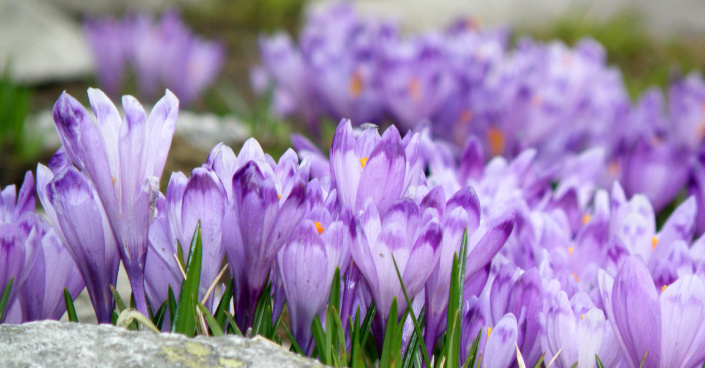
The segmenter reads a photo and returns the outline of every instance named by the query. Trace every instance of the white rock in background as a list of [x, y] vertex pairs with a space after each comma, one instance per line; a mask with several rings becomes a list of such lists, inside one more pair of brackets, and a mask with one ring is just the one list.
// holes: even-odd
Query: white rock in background
[[0, 70], [4, 70], [6, 63], [10, 63], [12, 78], [18, 83], [34, 84], [83, 78], [93, 72], [92, 59], [84, 39], [80, 24], [48, 1], [30, 0], [0, 0]]

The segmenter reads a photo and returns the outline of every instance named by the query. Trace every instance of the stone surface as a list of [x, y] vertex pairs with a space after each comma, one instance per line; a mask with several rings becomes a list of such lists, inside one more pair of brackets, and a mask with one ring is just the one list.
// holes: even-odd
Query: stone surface
[[60, 81], [86, 77], [92, 73], [93, 63], [79, 23], [48, 1], [32, 0], [0, 0], [0, 70], [1, 72], [9, 61], [11, 68], [11, 75], [17, 82], [32, 84]]
[[68, 367], [72, 368], [95, 367], [174, 367], [204, 368], [217, 367], [323, 367], [320, 363], [288, 352], [271, 343], [234, 336], [216, 338], [212, 337], [189, 338], [176, 334], [157, 334], [146, 331], [138, 332], [107, 325], [91, 325], [45, 321], [19, 325], [0, 325], [0, 359], [3, 367]]

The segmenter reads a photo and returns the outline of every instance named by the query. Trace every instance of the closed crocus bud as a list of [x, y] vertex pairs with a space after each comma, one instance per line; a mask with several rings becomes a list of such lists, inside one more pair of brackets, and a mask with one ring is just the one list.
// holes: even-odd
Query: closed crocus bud
[[[387, 318], [399, 318], [407, 306], [392, 258], [394, 256], [409, 297], [414, 298], [421, 290], [434, 269], [440, 257], [439, 247], [442, 236], [437, 218], [422, 218], [421, 208], [410, 199], [400, 200], [394, 204], [384, 216], [379, 214], [373, 198], [368, 198], [364, 206], [364, 210], [355, 223], [354, 237], [351, 248], [351, 255], [370, 288], [377, 307], [376, 321], [373, 330], [380, 349]], [[397, 299], [399, 316], [388, 316], [394, 298]]]
[[115, 237], [95, 187], [83, 174], [73, 167], [65, 167], [55, 174], [48, 168], [40, 164], [37, 168], [39, 197], [56, 232], [73, 258], [84, 280], [99, 323], [110, 323], [114, 306], [110, 285], [116, 285], [118, 268], [120, 260]]
[[350, 256], [347, 249], [351, 240], [349, 225], [341, 221], [333, 221], [326, 213], [322, 207], [315, 211], [322, 214], [311, 216], [318, 220], [306, 219], [300, 223], [278, 255], [278, 262], [281, 279], [285, 291], [292, 334], [302, 350], [306, 353], [310, 352], [312, 345], [311, 323], [316, 315], [320, 318], [324, 318], [326, 306], [330, 292], [331, 285], [336, 269], [340, 267], [342, 279], [347, 263], [344, 258]]
[[393, 126], [389, 127], [381, 137], [376, 129], [365, 129], [359, 137], [355, 137], [350, 120], [343, 119], [336, 130], [330, 150], [331, 177], [335, 180], [338, 192], [340, 206], [347, 205], [356, 212], [360, 211], [368, 198], [373, 198], [376, 207], [380, 214], [384, 214], [393, 203], [404, 196], [410, 183], [416, 180], [417, 172], [416, 168], [419, 140], [418, 135], [407, 136], [403, 141], [398, 130]]
[[614, 279], [602, 271], [599, 276], [599, 287], [607, 316], [613, 327], [622, 350], [630, 367], [690, 367], [701, 366], [705, 360], [705, 284], [695, 275], [684, 276], [669, 286], [660, 288], [660, 296], [643, 261], [636, 255], [625, 260]]
[[226, 243], [226, 250], [231, 274], [235, 280], [234, 291], [236, 319], [241, 331], [251, 327], [257, 302], [266, 282], [276, 256], [307, 211], [305, 198], [306, 190], [306, 183], [300, 175], [292, 175], [289, 181], [282, 186], [269, 166], [259, 164], [255, 161], [249, 161], [235, 173], [232, 182], [234, 201], [232, 208], [236, 211], [234, 224], [226, 224], [234, 227], [233, 231]]
[[20, 292], [20, 297], [22, 312], [22, 322], [45, 320], [59, 320], [66, 310], [66, 305], [64, 299], [64, 289], [68, 290], [72, 300], [77, 297], [84, 287], [84, 282], [74, 260], [68, 250], [58, 237], [53, 229], [45, 224], [37, 227], [37, 239], [40, 243], [34, 253], [34, 258], [25, 283]]
[[505, 368], [510, 367], [512, 362], [516, 362], [517, 330], [517, 319], [513, 314], [508, 313], [499, 318], [496, 323], [492, 323], [487, 304], [474, 296], [466, 300], [466, 308], [464, 313], [461, 337], [460, 363], [464, 364], [471, 348], [479, 334], [480, 338], [477, 348], [478, 359], [481, 359], [483, 367]]
[[169, 91], [154, 107], [148, 117], [138, 101], [130, 96], [124, 96], [122, 102], [125, 118], [121, 118], [115, 106], [101, 90], [89, 89], [88, 93], [91, 106], [97, 118], [97, 125], [82, 105], [75, 99], [64, 92], [54, 106], [53, 113], [58, 134], [69, 159], [94, 186], [118, 242], [118, 250], [131, 284], [137, 310], [144, 314], [148, 314], [144, 288], [144, 267], [148, 244], [148, 232], [159, 191], [159, 181], [164, 167], [174, 131], [178, 112], [178, 99]]

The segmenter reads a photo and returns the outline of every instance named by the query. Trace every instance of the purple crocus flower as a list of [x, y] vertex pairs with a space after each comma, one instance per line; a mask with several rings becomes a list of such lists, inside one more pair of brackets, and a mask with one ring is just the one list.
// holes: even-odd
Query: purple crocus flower
[[[160, 259], [153, 260], [154, 264], [168, 266], [171, 271], [161, 277], [158, 273], [150, 272], [150, 276], [157, 280], [146, 280], [147, 284], [154, 284], [153, 288], [161, 288], [153, 292], [158, 295], [166, 295], [168, 283], [175, 292], [183, 277], [174, 256], [178, 251], [176, 247], [180, 244], [185, 263], [188, 258], [190, 247], [196, 226], [199, 221], [201, 225], [202, 255], [202, 267], [197, 300], [204, 298], [208, 289], [218, 276], [224, 255], [224, 248], [222, 244], [223, 224], [226, 202], [226, 195], [221, 181], [212, 170], [204, 168], [194, 168], [189, 179], [180, 172], [173, 173], [168, 186], [163, 210], [165, 214], [163, 219], [158, 213], [157, 218], [150, 228], [150, 251]], [[210, 306], [214, 297], [211, 293], [205, 305]]]
[[474, 296], [467, 300], [464, 314], [461, 334], [460, 363], [464, 365], [473, 343], [480, 333], [480, 341], [477, 348], [477, 353], [483, 367], [502, 368], [507, 368], [516, 362], [516, 350], [518, 333], [517, 318], [511, 313], [504, 314], [496, 323], [492, 324], [487, 304]]
[[96, 76], [99, 84], [110, 96], [117, 96], [122, 87], [123, 80], [126, 70], [126, 65], [129, 54], [129, 23], [109, 18], [104, 18], [85, 22], [84, 27], [84, 34], [88, 41], [96, 69]]
[[64, 289], [68, 290], [72, 300], [78, 296], [85, 286], [82, 276], [76, 264], [69, 251], [49, 225], [45, 223], [40, 245], [36, 248], [27, 279], [20, 292], [20, 301], [22, 312], [22, 322], [29, 322], [49, 319], [54, 320], [59, 320], [66, 310], [66, 305], [64, 299]]
[[122, 120], [116, 108], [102, 91], [89, 88], [88, 93], [92, 108], [98, 120], [96, 125], [89, 114], [79, 102], [64, 92], [54, 106], [53, 112], [57, 130], [63, 146], [70, 160], [93, 183], [118, 242], [118, 248], [130, 281], [137, 308], [143, 314], [148, 314], [144, 288], [144, 267], [148, 243], [148, 232], [159, 190], [159, 183], [174, 132], [178, 110], [178, 99], [169, 91], [154, 107], [149, 117], [137, 100], [130, 96], [122, 97], [125, 116]]
[[705, 286], [697, 276], [691, 275], [685, 276], [658, 292], [644, 263], [637, 255], [626, 259], [613, 280], [607, 273], [601, 272], [599, 285], [606, 313], [615, 331], [619, 343], [630, 367], [639, 367], [643, 363], [644, 368], [659, 367], [692, 367], [701, 366], [705, 360]]
[[698, 72], [694, 72], [684, 77], [671, 84], [668, 94], [669, 106], [669, 115], [675, 140], [678, 144], [685, 147], [692, 152], [696, 152], [700, 149], [705, 138], [705, 111], [703, 103], [705, 100], [705, 82], [702, 77]]
[[300, 223], [278, 255], [278, 262], [280, 275], [285, 291], [292, 333], [302, 350], [306, 353], [310, 352], [312, 345], [311, 323], [316, 315], [324, 321], [325, 315], [325, 309], [331, 285], [336, 268], [340, 268], [342, 277], [349, 260], [349, 252], [348, 248], [351, 241], [350, 224], [351, 216], [346, 222], [334, 220], [325, 208], [319, 207]]
[[99, 323], [110, 323], [115, 303], [109, 285], [116, 285], [118, 268], [120, 261], [116, 238], [110, 225], [107, 213], [92, 182], [74, 167], [66, 165], [67, 161], [60, 159], [65, 154], [60, 149], [50, 163], [51, 169], [40, 164], [37, 169], [38, 180], [37, 191], [41, 202], [57, 234], [74, 260], [84, 280]]
[[389, 127], [381, 137], [376, 129], [365, 129], [356, 139], [350, 120], [342, 119], [336, 131], [330, 150], [330, 157], [331, 177], [335, 180], [338, 191], [339, 202], [341, 206], [348, 206], [356, 212], [360, 211], [368, 198], [373, 198], [377, 210], [382, 216], [394, 202], [404, 196], [410, 184], [419, 178], [416, 165], [418, 154], [419, 136], [409, 134], [402, 140], [398, 130], [393, 126]]
[[[426, 325], [425, 336], [426, 344], [430, 349], [445, 328], [447, 307], [450, 284], [451, 269], [454, 255], [459, 253], [462, 241], [463, 233], [467, 229], [469, 235], [467, 261], [465, 278], [469, 280], [484, 269], [504, 244], [511, 233], [514, 225], [514, 215], [513, 211], [508, 210], [495, 213], [483, 222], [480, 221], [480, 204], [472, 188], [466, 187], [457, 192], [445, 203], [441, 187], [435, 187], [422, 202], [422, 206], [437, 203], [442, 207], [441, 220], [442, 240], [440, 246], [440, 261], [425, 284], [426, 296]], [[434, 196], [439, 196], [438, 200], [434, 200]]]
[[9, 185], [0, 192], [0, 291], [3, 295], [11, 278], [13, 283], [6, 306], [6, 310], [2, 318], [6, 319], [9, 311], [23, 287], [33, 263], [35, 251], [40, 245], [45, 226], [34, 212], [35, 205], [34, 190], [34, 178], [31, 172], [27, 172], [18, 195], [15, 185]]
[[[367, 282], [377, 306], [376, 322], [373, 330], [380, 349], [387, 318], [399, 318], [407, 306], [392, 259], [395, 258], [406, 289], [410, 298], [414, 298], [421, 290], [434, 269], [440, 257], [439, 247], [442, 237], [437, 215], [433, 214], [433, 210], [422, 212], [420, 207], [410, 199], [405, 199], [395, 202], [385, 214], [381, 214], [376, 207], [374, 198], [368, 198], [364, 204], [362, 213], [356, 220], [354, 227], [354, 237], [350, 251], [354, 261]], [[388, 316], [393, 298], [397, 299], [399, 316]]]
[[[307, 170], [300, 170], [295, 152], [289, 151], [280, 159], [279, 164], [274, 164], [271, 157], [261, 155], [264, 161], [256, 159], [258, 155], [248, 156], [259, 151], [243, 148], [237, 160], [251, 159], [236, 171], [232, 179], [232, 196], [233, 204], [225, 218], [233, 221], [233, 225], [224, 243], [231, 274], [235, 280], [234, 297], [236, 320], [242, 331], [252, 326], [256, 305], [277, 254], [307, 211], [305, 199], [306, 191]], [[227, 165], [232, 168], [234, 162]]]

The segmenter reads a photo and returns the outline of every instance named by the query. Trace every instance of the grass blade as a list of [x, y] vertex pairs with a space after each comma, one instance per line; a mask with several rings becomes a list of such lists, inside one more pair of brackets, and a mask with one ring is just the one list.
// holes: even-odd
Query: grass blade
[[283, 326], [287, 335], [288, 338], [292, 345], [293, 350], [298, 354], [303, 356], [307, 356], [306, 355], [302, 350], [298, 344], [288, 328], [287, 327], [285, 323]]
[[78, 322], [78, 320], [73, 302], [67, 288], [64, 288], [64, 298], [67, 310], [68, 318], [70, 322]]
[[372, 325], [373, 319], [376, 313], [376, 303], [372, 300], [367, 310], [365, 318], [361, 326], [361, 330], [362, 334], [360, 338], [360, 344], [364, 347], [366, 343], [368, 335]]
[[207, 308], [201, 303], [197, 301], [197, 306], [204, 317], [210, 329], [212, 336], [218, 337], [224, 335], [223, 331], [219, 324]]
[[167, 307], [167, 301], [165, 300], [161, 305], [157, 311], [152, 321], [154, 321], [153, 322], [157, 328], [161, 330], [161, 328], [165, 319]]
[[225, 312], [228, 322], [228, 330], [239, 336], [243, 336], [242, 332], [239, 329], [237, 325], [232, 316], [227, 312]]
[[326, 339], [324, 330], [319, 318], [317, 314], [312, 322], [311, 328], [314, 340], [316, 350], [318, 354], [318, 357], [321, 362], [326, 365], [330, 365], [330, 360], [328, 355], [326, 355], [325, 343]]
[[156, 333], [159, 334], [160, 332], [148, 317], [134, 309], [130, 308], [121, 312], [116, 322], [116, 326], [119, 327], [127, 328], [134, 323], [139, 323]]
[[118, 314], [127, 309], [125, 304], [124, 302], [117, 291], [113, 285], [110, 285], [110, 289], [116, 303], [117, 312]]
[[175, 318], [176, 308], [176, 301], [170, 284], [168, 287], [168, 297], [167, 302], [170, 321], [172, 324]]
[[397, 350], [396, 344], [397, 338], [396, 334], [397, 334], [398, 325], [397, 301], [395, 296], [392, 302], [388, 316], [386, 328], [384, 337], [383, 346], [380, 358], [380, 367], [391, 367], [395, 365], [394, 356], [394, 351]]
[[221, 329], [225, 329], [226, 325], [227, 319], [225, 312], [227, 312], [232, 299], [233, 281], [232, 279], [231, 282], [227, 283], [226, 289], [216, 309], [214, 316], [219, 325]]
[[195, 336], [196, 326], [196, 305], [200, 280], [202, 255], [201, 226], [199, 221], [194, 232], [188, 258], [186, 269], [186, 273], [187, 277], [182, 282], [179, 300], [176, 306], [175, 317], [172, 323], [172, 332], [185, 334], [190, 337]]
[[[412, 308], [412, 304], [407, 292], [404, 284], [402, 280], [402, 277], [395, 259], [393, 254], [392, 258], [399, 281], [401, 285], [404, 296], [409, 310], [411, 315], [414, 326], [415, 333], [423, 337], [422, 332], [414, 313]], [[430, 361], [428, 357], [428, 353], [422, 337], [419, 341], [421, 347], [421, 351], [423, 356], [427, 367], [430, 367]]]
[[477, 336], [472, 345], [469, 352], [465, 362], [462, 367], [465, 368], [469, 367], [474, 368], [476, 364], [478, 357], [478, 351], [483, 331], [481, 328]]
[[[597, 368], [605, 368], [603, 363], [601, 361], [598, 355], [596, 354], [595, 356], [596, 360], [596, 364]], [[705, 367], [705, 364], [702, 366]]]
[[2, 322], [3, 321], [5, 316], [4, 312], [9, 298], [9, 295], [13, 285], [13, 278], [11, 277], [7, 285], [6, 286], [2, 296], [0, 299], [0, 322]]
[[[406, 352], [404, 356], [402, 364], [402, 368], [409, 368], [413, 365], [414, 356], [416, 355], [418, 343], [418, 339], [424, 337], [420, 335], [415, 330], [411, 338]], [[423, 325], [425, 320], [425, 307], [421, 312], [419, 316], [419, 325]]]

